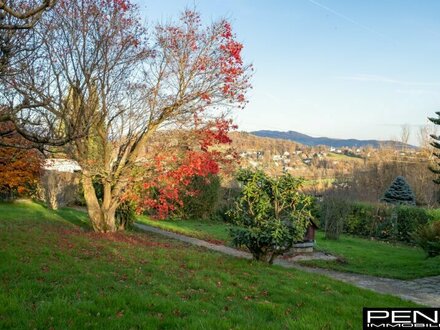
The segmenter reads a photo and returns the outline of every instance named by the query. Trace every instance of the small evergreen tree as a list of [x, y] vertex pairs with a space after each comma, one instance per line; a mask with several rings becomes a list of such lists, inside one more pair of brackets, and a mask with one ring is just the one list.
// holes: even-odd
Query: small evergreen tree
[[402, 204], [411, 205], [415, 205], [416, 203], [414, 194], [408, 183], [406, 181], [404, 177], [398, 176], [393, 182], [387, 190], [381, 200], [382, 201], [391, 204], [396, 204], [400, 205]]
[[252, 254], [254, 259], [272, 263], [275, 257], [289, 250], [294, 243], [302, 240], [312, 218], [311, 211], [313, 200], [310, 196], [305, 195], [299, 191], [303, 181], [287, 173], [275, 178], [269, 176], [262, 171], [245, 170], [238, 171], [237, 180], [242, 186], [241, 192], [234, 206], [228, 213], [229, 217], [235, 226], [230, 229], [233, 244], [237, 247], [245, 246]]
[[[435, 182], [433, 183], [440, 184], [440, 152], [434, 152], [433, 155], [435, 158], [435, 164], [434, 166], [430, 166], [429, 169], [438, 177], [432, 181]], [[431, 146], [433, 146], [436, 150], [440, 150], [440, 136], [432, 134], [431, 137], [434, 140], [431, 142]], [[437, 118], [428, 118], [432, 123], [436, 125], [440, 125], [440, 112], [436, 112]]]

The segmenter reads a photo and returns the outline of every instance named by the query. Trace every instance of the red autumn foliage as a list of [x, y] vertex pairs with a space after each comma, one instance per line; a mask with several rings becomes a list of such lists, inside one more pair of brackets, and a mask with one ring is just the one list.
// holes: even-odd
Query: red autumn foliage
[[[31, 149], [26, 149], [10, 147], [0, 147], [0, 192], [12, 196], [21, 195], [27, 193], [38, 181], [40, 175], [41, 163], [42, 159], [41, 155], [38, 151]], [[2, 144], [21, 146], [24, 147], [29, 147], [29, 142], [13, 132], [5, 134], [11, 130], [11, 123], [0, 123], [0, 135], [3, 135], [1, 139]]]
[[241, 55], [243, 45], [237, 41], [230, 24], [225, 19], [203, 29], [199, 13], [188, 10], [181, 15], [180, 24], [157, 26], [156, 31], [157, 41], [167, 58], [180, 58], [179, 67], [170, 66], [177, 72], [188, 72], [188, 77], [201, 77], [188, 83], [187, 100], [194, 100], [193, 109], [197, 109], [194, 114], [194, 121], [191, 129], [186, 129], [187, 135], [191, 136], [191, 143], [184, 146], [182, 141], [174, 148], [160, 148], [146, 165], [146, 178], [142, 184], [137, 184], [124, 198], [136, 201], [139, 213], [146, 210], [162, 220], [183, 206], [184, 196], [196, 196], [198, 191], [191, 191], [189, 185], [195, 176], [202, 177], [208, 180], [208, 176], [217, 174], [221, 171], [230, 171], [238, 159], [236, 155], [214, 147], [218, 145], [228, 145], [232, 142], [227, 133], [236, 127], [221, 114], [221, 108], [235, 105], [242, 108], [246, 102], [245, 93], [250, 88], [249, 77], [250, 66], [244, 64]]
[[139, 185], [130, 194], [125, 196], [126, 199], [134, 200], [138, 207], [138, 213], [147, 210], [159, 219], [165, 219], [172, 213], [183, 206], [183, 196], [196, 196], [199, 191], [193, 191], [188, 187], [195, 176], [202, 177], [209, 181], [209, 175], [215, 175], [222, 171], [230, 171], [230, 167], [235, 163], [236, 158], [228, 152], [221, 152], [212, 147], [221, 144], [228, 145], [232, 142], [227, 133], [236, 126], [229, 120], [218, 119], [208, 124], [202, 129], [195, 130], [189, 134], [195, 138], [195, 143], [192, 147], [187, 145], [185, 150], [174, 149], [158, 152], [152, 161], [145, 165], [148, 175], [148, 180]]
[[205, 105], [209, 105], [217, 99], [231, 103], [245, 104], [245, 93], [250, 88], [249, 73], [253, 67], [243, 64], [242, 53], [243, 45], [237, 41], [229, 21], [223, 20], [215, 23], [207, 29], [203, 29], [200, 16], [196, 11], [185, 10], [180, 19], [181, 25], [161, 25], [156, 28], [157, 36], [160, 47], [174, 54], [176, 58], [185, 58], [187, 68], [193, 77], [202, 76], [215, 83], [206, 86], [206, 90], [199, 88], [199, 94], [192, 97], [205, 101]]

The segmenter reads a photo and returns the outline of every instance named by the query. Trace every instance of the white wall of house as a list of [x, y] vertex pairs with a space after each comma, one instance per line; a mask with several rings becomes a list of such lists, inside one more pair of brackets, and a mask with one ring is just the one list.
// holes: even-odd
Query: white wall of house
[[46, 159], [43, 165], [43, 169], [45, 170], [61, 172], [65, 172], [72, 173], [76, 172], [81, 171], [81, 167], [80, 166], [76, 161], [68, 159]]

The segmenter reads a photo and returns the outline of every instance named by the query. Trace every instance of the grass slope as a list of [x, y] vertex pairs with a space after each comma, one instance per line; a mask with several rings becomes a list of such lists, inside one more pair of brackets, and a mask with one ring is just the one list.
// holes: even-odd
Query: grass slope
[[[336, 261], [313, 261], [301, 262], [305, 265], [363, 274], [400, 279], [411, 279], [429, 276], [440, 275], [440, 257], [427, 259], [423, 250], [401, 244], [391, 244], [384, 242], [344, 235], [337, 241], [325, 240], [323, 232], [318, 232], [316, 237], [317, 243], [317, 249], [340, 257], [344, 262]], [[227, 224], [221, 222], [197, 220], [188, 221], [178, 220], [155, 221], [142, 216], [140, 222], [167, 230], [202, 239], [228, 244], [228, 235]]]
[[189, 236], [210, 241], [227, 244], [229, 239], [228, 226], [226, 223], [218, 221], [202, 220], [153, 220], [146, 216], [140, 216], [138, 219], [139, 222], [162, 229]]
[[344, 235], [341, 236], [339, 240], [325, 240], [323, 232], [317, 232], [317, 249], [342, 257], [345, 262], [335, 261], [324, 261], [320, 260], [301, 262], [306, 265], [364, 274], [401, 279], [411, 279], [429, 276], [440, 275], [440, 257], [432, 258], [426, 258], [424, 251], [418, 248], [399, 244], [390, 244], [385, 242], [375, 241]]
[[357, 329], [361, 327], [362, 306], [409, 306], [413, 305], [397, 298], [378, 294], [318, 276], [228, 257], [152, 235], [133, 232], [104, 235], [93, 233], [79, 226], [84, 224], [85, 213], [69, 210], [51, 212], [36, 204], [0, 204], [0, 328], [63, 329], [73, 328], [118, 329], [257, 329]]

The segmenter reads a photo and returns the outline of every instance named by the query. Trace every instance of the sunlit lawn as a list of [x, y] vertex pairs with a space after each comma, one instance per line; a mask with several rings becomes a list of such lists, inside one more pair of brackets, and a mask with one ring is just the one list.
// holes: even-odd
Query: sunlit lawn
[[323, 232], [317, 232], [317, 249], [343, 258], [338, 261], [310, 261], [304, 262], [304, 264], [344, 271], [387, 277], [403, 279], [409, 279], [428, 276], [440, 275], [440, 257], [432, 258], [426, 258], [424, 251], [418, 248], [400, 244], [393, 244], [350, 236], [342, 235], [339, 240], [325, 240]]
[[220, 221], [204, 220], [157, 220], [152, 219], [146, 216], [140, 216], [138, 222], [166, 230], [210, 241], [227, 243], [229, 239], [228, 225], [225, 223]]
[[[428, 276], [440, 275], [440, 257], [427, 259], [423, 250], [403, 244], [394, 244], [345, 235], [336, 241], [326, 240], [323, 232], [317, 231], [317, 249], [340, 257], [338, 261], [313, 261], [303, 262], [304, 265], [319, 267], [348, 272], [403, 279], [409, 279]], [[171, 231], [203, 239], [222, 242], [228, 245], [229, 240], [228, 233], [228, 225], [219, 221], [195, 220], [152, 220], [146, 217], [141, 217], [140, 222]]]
[[381, 295], [315, 275], [233, 258], [149, 234], [134, 232], [101, 235], [90, 232], [85, 226], [85, 213], [72, 210], [48, 211], [36, 203], [0, 204], [0, 328], [35, 329], [66, 329], [70, 328], [121, 329], [343, 329], [361, 328], [362, 306], [408, 306], [413, 305], [394, 297]]

